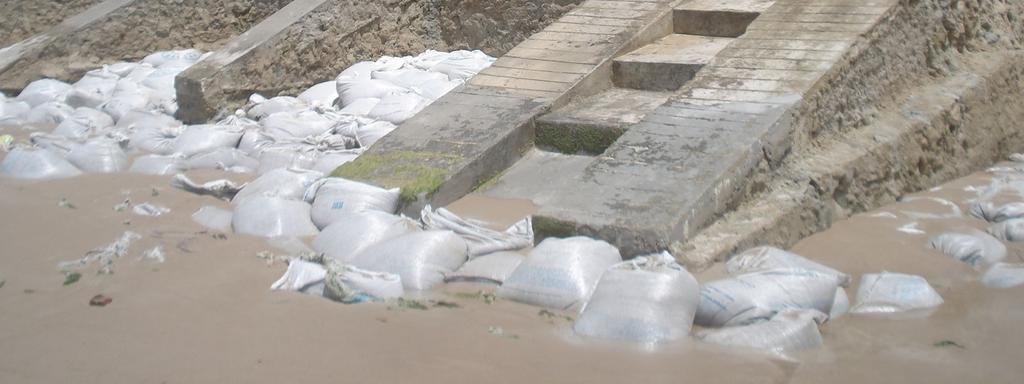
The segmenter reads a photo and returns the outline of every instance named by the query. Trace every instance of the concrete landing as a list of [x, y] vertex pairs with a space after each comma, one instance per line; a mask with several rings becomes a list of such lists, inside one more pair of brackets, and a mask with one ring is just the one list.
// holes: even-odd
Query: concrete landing
[[614, 84], [619, 87], [655, 91], [674, 91], [693, 78], [698, 71], [731, 42], [732, 38], [711, 37], [679, 34], [671, 34], [659, 40], [615, 59], [613, 69]]
[[737, 37], [745, 33], [747, 26], [763, 12], [774, 4], [776, 0], [689, 0], [676, 7], [674, 13], [674, 33], [724, 37]]
[[600, 94], [579, 101], [568, 106], [542, 116], [536, 120], [536, 146], [543, 149], [569, 154], [578, 154], [597, 155], [602, 153], [631, 126], [641, 121], [645, 116], [667, 100], [672, 95], [667, 92], [655, 92], [616, 88], [612, 88]]

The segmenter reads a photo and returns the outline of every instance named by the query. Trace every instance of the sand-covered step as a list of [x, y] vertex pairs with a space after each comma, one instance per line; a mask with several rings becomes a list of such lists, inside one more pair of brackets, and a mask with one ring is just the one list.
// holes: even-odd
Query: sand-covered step
[[675, 91], [687, 82], [719, 52], [725, 48], [733, 39], [729, 38], [676, 34], [672, 34], [615, 59], [613, 67], [613, 80], [617, 87], [656, 91]]
[[667, 92], [656, 92], [617, 88], [613, 88], [596, 95], [585, 99], [540, 117], [536, 122], [536, 137], [535, 144], [542, 149], [569, 154], [579, 154], [596, 155], [601, 153], [632, 125], [640, 122], [646, 114], [652, 111], [667, 100], [671, 95]]
[[745, 33], [748, 25], [763, 12], [774, 4], [776, 0], [693, 0], [682, 3], [674, 9], [674, 33], [724, 37], [737, 37]]

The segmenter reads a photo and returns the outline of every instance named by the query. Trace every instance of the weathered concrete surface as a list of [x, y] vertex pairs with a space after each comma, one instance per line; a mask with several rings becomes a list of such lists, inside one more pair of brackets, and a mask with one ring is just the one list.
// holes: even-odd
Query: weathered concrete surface
[[446, 51], [465, 48], [480, 49], [492, 55], [500, 55], [529, 35], [569, 9], [580, 0], [562, 0], [551, 2], [524, 0], [493, 2], [470, 0], [415, 0], [393, 1], [361, 0], [297, 0], [282, 10], [178, 77], [179, 117], [186, 121], [201, 122], [242, 105], [250, 94], [259, 93], [269, 96], [298, 93], [316, 83], [332, 79], [342, 70], [355, 62], [374, 59], [384, 55], [398, 56], [416, 54], [431, 49]]
[[644, 116], [668, 100], [671, 94], [667, 92], [655, 92], [613, 88], [600, 94], [581, 100], [540, 117], [536, 121], [535, 143], [538, 148], [569, 154], [585, 154], [594, 155], [601, 154], [631, 126], [640, 122]]
[[[531, 145], [534, 137], [534, 118], [554, 105], [598, 93], [611, 86], [610, 73], [612, 58], [646, 44], [670, 32], [672, 0], [618, 1], [591, 0], [585, 2], [513, 49], [471, 80], [463, 90], [445, 97], [379, 141], [357, 160], [338, 169], [336, 173], [372, 183], [402, 188], [406, 199], [405, 212], [417, 215], [419, 206], [428, 202], [440, 206], [454, 201], [495, 176], [518, 160]], [[410, 173], [410, 157], [421, 170]]]
[[731, 42], [731, 38], [712, 37], [680, 34], [671, 34], [659, 40], [615, 59], [613, 69], [613, 81], [617, 87], [656, 91], [674, 91], [693, 78], [698, 71]]
[[60, 28], [44, 34], [46, 41], [29, 50], [25, 50], [8, 69], [0, 73], [0, 89], [20, 89], [33, 80], [46, 77], [70, 81], [77, 80], [84, 72], [108, 63], [125, 60], [137, 60], [152, 52], [178, 48], [196, 48], [207, 51], [217, 49], [227, 41], [247, 30], [253, 25], [287, 4], [290, 0], [237, 0], [228, 2], [207, 0], [184, 0], [171, 2], [163, 0], [112, 0], [104, 3], [116, 9], [104, 14], [93, 15], [92, 20], [76, 17], [66, 21], [75, 28]]
[[765, 10], [776, 2], [773, 0], [691, 0], [683, 2], [674, 12], [674, 29], [676, 33], [708, 36], [727, 37], [736, 37], [742, 35], [746, 30], [747, 26]]
[[0, 27], [0, 48], [5, 47], [46, 31], [58, 25], [64, 20], [81, 12], [90, 7], [102, 1], [100, 0], [5, 0], [2, 5], [4, 17]]

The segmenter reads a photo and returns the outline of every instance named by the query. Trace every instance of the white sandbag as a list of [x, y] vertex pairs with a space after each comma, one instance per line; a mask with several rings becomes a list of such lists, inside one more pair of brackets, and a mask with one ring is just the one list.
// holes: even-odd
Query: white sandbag
[[294, 112], [307, 109], [310, 106], [305, 102], [297, 98], [288, 96], [280, 96], [267, 99], [257, 93], [249, 97], [249, 105], [246, 111], [246, 116], [251, 119], [259, 120], [276, 113], [287, 112]]
[[382, 100], [378, 98], [363, 98], [361, 99], [357, 99], [338, 111], [338, 114], [360, 116], [365, 116]]
[[428, 50], [416, 56], [408, 58], [407, 61], [410, 66], [423, 70], [427, 70], [448, 58], [450, 54], [446, 52], [441, 52], [434, 50]]
[[988, 232], [990, 234], [999, 240], [1013, 242], [1024, 242], [1024, 219], [1009, 219], [993, 225], [989, 227]]
[[140, 84], [154, 72], [157, 71], [155, 67], [149, 64], [144, 63], [140, 63], [135, 67], [127, 74], [122, 76], [122, 80], [126, 80], [138, 84]]
[[113, 126], [114, 122], [110, 116], [98, 110], [84, 107], [80, 107], [75, 109], [73, 113], [56, 127], [52, 133], [71, 138], [85, 138], [91, 135], [97, 134]]
[[183, 49], [181, 50], [174, 50], [155, 52], [143, 58], [142, 63], [151, 65], [154, 67], [168, 66], [169, 65], [174, 66], [191, 65], [197, 62], [203, 56], [203, 52], [195, 49]]
[[9, 152], [0, 164], [0, 175], [23, 179], [31, 179], [40, 180], [72, 177], [82, 174], [77, 168], [55, 152], [46, 149], [38, 148], [16, 147]]
[[186, 127], [175, 140], [174, 147], [174, 153], [190, 156], [200, 153], [208, 152], [218, 148], [237, 147], [243, 131], [229, 126], [205, 124], [207, 125], [193, 125]]
[[454, 282], [461, 281], [491, 283], [501, 285], [525, 259], [525, 255], [516, 252], [508, 251], [502, 251], [475, 257], [466, 262], [462, 267], [446, 277], [446, 282]]
[[312, 243], [313, 249], [327, 258], [338, 262], [347, 263], [358, 253], [374, 244], [419, 230], [415, 222], [407, 218], [379, 211], [365, 211], [352, 213], [342, 220], [325, 227]]
[[302, 110], [298, 111], [278, 112], [265, 117], [260, 122], [264, 133], [276, 139], [294, 138], [301, 139], [308, 136], [319, 135], [329, 131], [333, 128], [335, 122], [312, 110]]
[[685, 338], [691, 329], [699, 298], [699, 287], [695, 278], [684, 268], [676, 263], [672, 254], [664, 253], [639, 257], [613, 266], [604, 272], [593, 294], [583, 309], [573, 328], [577, 334], [586, 336], [646, 343], [657, 343]]
[[395, 94], [407, 93], [411, 91], [384, 80], [374, 79], [365, 80], [355, 79], [347, 79], [340, 77], [337, 80], [337, 88], [341, 107], [347, 106], [359, 99], [370, 98], [382, 99], [387, 96]]
[[430, 71], [439, 72], [445, 74], [452, 80], [467, 80], [492, 64], [496, 60], [480, 51], [459, 51], [451, 52], [447, 58], [431, 67]]
[[824, 313], [830, 313], [838, 285], [835, 275], [809, 270], [797, 269], [775, 269], [750, 273], [710, 282], [701, 286], [701, 298], [695, 320], [696, 324], [709, 327], [734, 326], [749, 324], [770, 319], [778, 312], [788, 309], [812, 309]]
[[287, 271], [276, 281], [270, 286], [271, 290], [279, 290], [301, 292], [318, 296], [323, 296], [325, 287], [325, 278], [327, 274], [327, 270], [322, 266], [318, 264], [297, 259], [289, 261]]
[[414, 290], [426, 290], [442, 282], [446, 275], [459, 268], [467, 259], [467, 245], [460, 237], [449, 231], [425, 231], [410, 233], [379, 242], [364, 249], [353, 257], [350, 264], [362, 269], [396, 274], [401, 276], [403, 287]]
[[296, 169], [277, 169], [260, 176], [248, 184], [237, 193], [232, 201], [236, 205], [251, 197], [275, 197], [293, 200], [302, 200], [308, 188], [316, 181], [322, 178], [322, 173]]
[[72, 86], [59, 80], [49, 79], [41, 79], [32, 82], [27, 85], [16, 98], [16, 100], [27, 103], [30, 108], [50, 102], [57, 102], [64, 103], [66, 99], [67, 94], [72, 90]]
[[83, 144], [79, 144], [73, 145], [67, 157], [70, 162], [78, 168], [86, 172], [105, 173], [111, 173], [123, 171], [129, 166], [128, 158], [118, 142], [115, 140], [104, 137], [99, 137], [90, 140]]
[[384, 64], [373, 61], [362, 61], [354, 64], [345, 69], [337, 76], [336, 81], [339, 79], [344, 80], [370, 80], [372, 72], [384, 69]]
[[403, 287], [400, 275], [383, 272], [376, 272], [368, 271], [349, 265], [344, 265], [337, 263], [329, 263], [325, 282], [326, 288], [323, 295], [330, 299], [344, 303], [357, 303], [370, 301], [387, 300], [401, 297], [403, 293]]
[[[169, 104], [173, 104], [176, 99], [175, 79], [179, 74], [187, 69], [189, 65], [183, 64], [167, 64], [157, 68], [146, 76], [139, 84], [149, 89], [150, 102], [154, 106], [166, 109]], [[168, 114], [173, 114], [173, 111], [165, 110]]]
[[73, 107], [82, 107], [97, 108], [103, 103], [112, 97], [115, 88], [120, 77], [103, 69], [86, 72], [85, 76], [73, 85], [72, 90], [67, 94], [66, 103]]
[[770, 246], [762, 246], [749, 249], [728, 259], [725, 265], [727, 272], [731, 275], [737, 275], [774, 269], [802, 269], [815, 271], [836, 276], [839, 286], [847, 286], [850, 282], [850, 276], [834, 269], [790, 252]]
[[184, 160], [183, 164], [189, 169], [229, 169], [238, 170], [243, 169], [252, 172], [259, 168], [259, 161], [249, 156], [245, 153], [235, 148], [225, 147], [220, 148], [216, 148], [211, 151], [194, 155]]
[[694, 335], [699, 339], [708, 343], [726, 346], [750, 348], [766, 351], [781, 355], [801, 350], [820, 347], [824, 344], [818, 327], [819, 323], [825, 320], [826, 315], [814, 310], [785, 310], [773, 316], [770, 320], [742, 326], [703, 330]]
[[1024, 218], [1024, 202], [1015, 202], [996, 206], [990, 202], [980, 202], [972, 205], [970, 212], [974, 216], [993, 223], [996, 223], [1011, 219]]
[[850, 313], [878, 313], [885, 314], [936, 308], [944, 302], [942, 298], [922, 276], [898, 273], [883, 272], [876, 274], [866, 274], [862, 275], [858, 289], [855, 305], [850, 309]]
[[453, 90], [465, 83], [460, 80], [454, 80], [440, 79], [438, 80], [433, 80], [419, 85], [412, 88], [413, 92], [432, 102], [437, 100]]
[[843, 287], [837, 287], [830, 313], [828, 319], [836, 319], [840, 317], [849, 312], [850, 305], [848, 295]]
[[345, 151], [343, 152], [329, 152], [325, 153], [317, 159], [315, 164], [313, 165], [312, 170], [320, 172], [324, 174], [330, 174], [335, 170], [342, 165], [355, 160], [361, 153], [360, 151]]
[[312, 169], [316, 163], [318, 154], [314, 151], [310, 151], [295, 147], [270, 147], [260, 152], [259, 157], [259, 165], [256, 173], [263, 174], [280, 169]]
[[586, 303], [598, 282], [601, 275], [607, 268], [622, 261], [618, 249], [603, 241], [582, 237], [572, 237], [563, 239], [549, 238], [541, 242], [506, 280], [497, 292], [497, 296], [528, 304], [559, 309], [565, 309]]
[[976, 269], [980, 269], [1001, 261], [1007, 257], [1007, 249], [999, 240], [988, 234], [974, 229], [970, 229], [957, 232], [947, 232], [932, 238], [929, 243], [931, 247], [940, 251], [952, 258], [967, 264]]
[[116, 128], [125, 131], [134, 131], [142, 129], [176, 129], [179, 131], [184, 129], [184, 125], [179, 121], [168, 115], [154, 111], [149, 111], [135, 110], [127, 113], [117, 121]]
[[357, 130], [355, 136], [361, 148], [369, 148], [380, 139], [397, 128], [397, 126], [387, 121], [377, 121], [372, 123], [360, 126]]
[[48, 134], [39, 132], [35, 132], [30, 135], [30, 142], [37, 147], [46, 149], [63, 157], [67, 156], [73, 146], [81, 143], [63, 136]]
[[333, 106], [338, 96], [336, 81], [331, 80], [317, 84], [300, 93], [297, 98], [312, 106]]
[[258, 158], [262, 151], [276, 142], [270, 137], [264, 134], [257, 128], [250, 128], [244, 130], [238, 146], [237, 148], [245, 152], [251, 156]]
[[421, 219], [425, 229], [434, 230], [450, 230], [461, 236], [468, 244], [471, 258], [500, 251], [508, 251], [522, 249], [532, 246], [534, 241], [534, 235], [530, 218], [528, 217], [514, 224], [504, 231], [497, 231], [486, 228], [484, 223], [464, 219], [444, 208], [433, 209], [428, 204], [421, 212]]
[[26, 118], [26, 122], [32, 124], [37, 124], [47, 126], [55, 126], [59, 124], [69, 117], [74, 113], [74, 109], [62, 102], [47, 102], [37, 106], [30, 111]]
[[309, 218], [310, 210], [310, 205], [304, 201], [296, 200], [290, 200], [274, 197], [255, 196], [246, 199], [237, 205], [232, 220], [232, 227], [236, 233], [264, 237], [279, 237], [283, 236], [298, 237], [314, 236], [319, 232]]
[[371, 78], [374, 79], [384, 80], [401, 87], [409, 89], [416, 87], [428, 82], [439, 80], [448, 81], [448, 76], [445, 74], [416, 69], [400, 69], [392, 71], [375, 71], [371, 73]]
[[19, 126], [23, 124], [31, 111], [31, 107], [28, 103], [20, 101], [14, 101], [9, 100], [0, 102], [0, 126]]
[[149, 103], [149, 99], [147, 95], [141, 94], [122, 94], [113, 96], [99, 107], [101, 111], [112, 117], [114, 121], [118, 121], [130, 112], [138, 110], [144, 110]]
[[366, 116], [378, 120], [386, 121], [397, 125], [409, 119], [422, 110], [430, 102], [415, 93], [404, 93], [402, 94], [395, 94], [382, 97], [379, 102], [374, 107]]
[[334, 177], [329, 177], [320, 180], [310, 186], [304, 195], [305, 200], [312, 201], [312, 220], [319, 228], [323, 228], [333, 223], [344, 219], [352, 213], [371, 210], [393, 213], [397, 210], [400, 192], [398, 188], [386, 189], [367, 184]]
[[982, 277], [982, 281], [986, 286], [994, 288], [1010, 288], [1024, 284], [1024, 264], [1018, 263], [997, 263], [986, 271]]
[[165, 175], [179, 173], [188, 169], [183, 163], [183, 158], [177, 155], [145, 155], [136, 158], [128, 170], [130, 172], [151, 175]]
[[142, 64], [138, 63], [130, 62], [119, 62], [103, 66], [108, 72], [113, 73], [122, 78], [128, 75]]
[[203, 206], [191, 215], [192, 220], [197, 223], [206, 228], [219, 231], [226, 232], [231, 230], [233, 216], [233, 212], [213, 206], [205, 205], [207, 206]]

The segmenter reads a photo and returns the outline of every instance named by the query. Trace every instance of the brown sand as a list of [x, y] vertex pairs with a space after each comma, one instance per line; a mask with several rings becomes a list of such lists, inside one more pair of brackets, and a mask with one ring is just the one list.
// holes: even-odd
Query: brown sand
[[[788, 362], [758, 353], [720, 348], [689, 340], [656, 347], [606, 343], [573, 337], [569, 320], [540, 316], [538, 308], [500, 300], [492, 304], [452, 293], [492, 288], [456, 283], [424, 296], [459, 303], [459, 308], [404, 309], [380, 304], [344, 305], [297, 293], [268, 291], [268, 287], [286, 268], [282, 263], [269, 265], [255, 255], [270, 248], [258, 239], [230, 234], [220, 241], [188, 218], [202, 204], [228, 204], [172, 189], [166, 177], [123, 175], [88, 175], [69, 180], [34, 183], [0, 180], [0, 306], [0, 383], [102, 382], [107, 383], [276, 383], [331, 382], [386, 383], [538, 382], [597, 383], [648, 382], [807, 383], [939, 382], [1017, 383], [1024, 368], [1019, 365], [1024, 338], [1015, 328], [1024, 320], [1022, 289], [992, 290], [981, 286], [974, 271], [924, 247], [928, 236], [912, 236], [894, 230], [908, 220], [857, 216], [796, 245], [796, 251], [855, 275], [882, 270], [918, 273], [927, 277], [947, 300], [930, 318], [899, 320], [849, 315], [823, 326], [826, 347], [793, 355], [800, 363]], [[65, 287], [56, 265], [116, 239], [126, 229], [144, 235], [115, 266], [113, 275], [95, 275], [96, 266], [88, 267], [79, 282]], [[496, 212], [472, 201], [457, 203], [453, 210], [501, 225], [515, 220], [514, 211], [531, 209], [527, 204]], [[113, 211], [125, 189], [134, 202], [150, 202], [171, 207], [172, 213], [154, 219]], [[921, 227], [930, 232], [953, 225], [981, 225], [974, 219], [923, 221]], [[161, 264], [139, 259], [143, 250], [162, 244], [168, 261]], [[114, 298], [107, 307], [89, 307], [88, 300], [98, 293]], [[698, 276], [703, 282], [720, 272], [713, 269]], [[943, 339], [964, 347], [935, 347]], [[77, 209], [56, 205], [64, 197]]]

